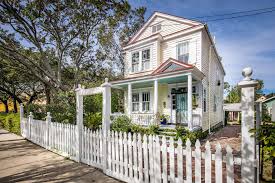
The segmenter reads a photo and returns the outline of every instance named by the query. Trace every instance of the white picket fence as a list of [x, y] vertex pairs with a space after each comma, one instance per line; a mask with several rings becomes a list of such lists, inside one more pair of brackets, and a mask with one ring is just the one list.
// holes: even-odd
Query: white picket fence
[[59, 154], [70, 158], [74, 160], [76, 159], [76, 126], [71, 124], [66, 124], [54, 122], [48, 123], [45, 121], [32, 119], [32, 117], [28, 117], [30, 118], [22, 118], [21, 121], [21, 130], [22, 136], [26, 138], [34, 143], [43, 147], [47, 149], [55, 152]]
[[[134, 134], [119, 133], [112, 131], [108, 131], [107, 138], [104, 140], [102, 130], [93, 131], [83, 126], [82, 135], [80, 157], [80, 161], [86, 164], [102, 169], [104, 157], [107, 163], [105, 174], [126, 182], [143, 182], [147, 183], [152, 182], [185, 182], [189, 183], [194, 182], [216, 182], [220, 183], [224, 181], [228, 183], [233, 183], [235, 174], [234, 169], [234, 165], [240, 165], [240, 158], [233, 157], [231, 148], [227, 146], [225, 156], [223, 156], [220, 145], [218, 143], [213, 154], [209, 142], [206, 143], [205, 147], [201, 147], [200, 142], [196, 141], [195, 147], [191, 148], [191, 143], [188, 139], [185, 145], [181, 140], [176, 141], [171, 137]], [[22, 135], [31, 141], [43, 147], [75, 160], [77, 151], [79, 151], [76, 140], [76, 126], [74, 125], [38, 120], [34, 120], [31, 116], [28, 118], [22, 118], [21, 123]], [[106, 139], [107, 157], [103, 156], [103, 148], [104, 141]]]
[[[233, 157], [231, 147], [226, 147], [226, 156], [223, 156], [220, 144], [217, 144], [215, 153], [212, 155], [210, 144], [209, 142], [206, 143], [204, 152], [202, 152], [199, 140], [196, 141], [195, 149], [192, 149], [189, 139], [184, 145], [181, 140], [175, 141], [172, 137], [158, 136], [147, 135], [119, 133], [111, 131], [113, 132], [109, 132], [107, 140], [108, 148], [107, 160], [108, 164], [107, 169], [107, 174], [120, 180], [127, 182], [164, 182], [185, 182], [189, 183], [194, 182], [212, 182], [212, 181], [220, 183], [224, 180], [228, 183], [234, 183], [234, 165], [240, 165], [240, 158]], [[204, 166], [204, 170], [202, 173], [202, 164]]]

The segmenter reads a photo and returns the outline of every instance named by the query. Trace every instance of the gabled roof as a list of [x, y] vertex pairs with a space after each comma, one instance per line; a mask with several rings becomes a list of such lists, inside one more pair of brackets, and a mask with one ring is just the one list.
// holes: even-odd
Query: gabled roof
[[185, 24], [191, 26], [191, 27], [199, 25], [203, 25], [200, 22], [191, 20], [176, 16], [165, 13], [159, 12], [154, 12], [148, 19], [146, 22], [138, 31], [130, 40], [127, 44], [128, 45], [134, 42], [138, 36], [142, 34], [143, 32], [150, 24], [156, 17], [161, 17], [170, 20], [175, 21], [179, 23]]
[[271, 100], [275, 99], [275, 96], [268, 98], [262, 101], [262, 103], [265, 103]]
[[163, 73], [171, 72], [175, 71], [184, 70], [192, 69], [194, 66], [190, 64], [185, 63], [175, 59], [171, 58], [170, 58], [163, 63], [156, 69], [152, 72], [152, 75], [155, 75]]

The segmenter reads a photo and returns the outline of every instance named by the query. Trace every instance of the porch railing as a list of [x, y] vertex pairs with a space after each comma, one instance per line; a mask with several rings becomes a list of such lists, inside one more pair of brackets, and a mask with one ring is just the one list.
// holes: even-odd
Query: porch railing
[[154, 116], [154, 114], [150, 113], [146, 114], [146, 113], [144, 114], [131, 114], [131, 118], [134, 123], [141, 125], [149, 125], [153, 124]]
[[[141, 125], [149, 125], [153, 124], [154, 116], [154, 114], [152, 113], [143, 113], [145, 114], [138, 113], [134, 114], [136, 113], [132, 114], [131, 113], [130, 117], [133, 123]], [[123, 115], [127, 115], [123, 113], [114, 113], [112, 114], [111, 115], [111, 121], [115, 120], [118, 117]]]

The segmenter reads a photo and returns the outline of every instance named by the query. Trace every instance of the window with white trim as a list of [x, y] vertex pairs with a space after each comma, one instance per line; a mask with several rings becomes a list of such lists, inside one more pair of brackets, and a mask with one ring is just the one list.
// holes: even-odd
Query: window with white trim
[[161, 24], [155, 24], [157, 25], [153, 25], [152, 28], [152, 33], [155, 33], [161, 30]]
[[144, 71], [149, 69], [150, 67], [150, 49], [145, 49], [147, 50], [143, 50], [142, 53], [142, 70]]
[[216, 112], [217, 110], [217, 98], [215, 94], [214, 96], [214, 100], [213, 111]]
[[143, 112], [147, 112], [150, 111], [150, 92], [142, 92], [142, 110]]
[[134, 112], [138, 112], [139, 110], [139, 93], [135, 93], [133, 94], [132, 95], [132, 111]]
[[132, 53], [132, 72], [138, 72], [139, 68], [139, 52], [136, 52]]
[[188, 63], [189, 59], [189, 42], [185, 41], [187, 42], [179, 43], [177, 46], [177, 60], [187, 63]]
[[205, 87], [203, 90], [203, 111], [206, 112], [207, 108], [207, 104], [206, 99], [207, 95]]

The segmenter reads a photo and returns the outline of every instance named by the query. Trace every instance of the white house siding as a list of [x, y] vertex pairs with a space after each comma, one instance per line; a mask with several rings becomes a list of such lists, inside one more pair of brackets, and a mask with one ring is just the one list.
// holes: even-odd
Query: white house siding
[[134, 40], [137, 41], [143, 39], [152, 35], [152, 25], [157, 25], [155, 24], [161, 23], [161, 30], [157, 33], [159, 33], [163, 36], [165, 36], [172, 33], [185, 29], [191, 27], [190, 25], [185, 24], [175, 21], [170, 20], [157, 16], [158, 17], [154, 18], [148, 27], [142, 32], [140, 36], [139, 36]]
[[177, 59], [176, 48], [177, 44], [184, 41], [189, 41], [189, 52], [190, 50], [189, 57], [189, 63], [191, 64], [195, 64], [198, 69], [201, 69], [200, 55], [201, 51], [201, 35], [200, 31], [194, 33], [186, 35], [187, 36], [172, 39], [165, 41], [164, 40], [161, 44], [161, 53], [162, 53], [160, 58], [161, 62], [163, 62], [170, 58], [172, 58]]
[[[202, 126], [203, 130], [204, 130], [208, 129], [209, 123], [208, 125], [209, 109], [210, 111], [210, 117], [211, 127], [223, 121], [223, 108], [222, 110], [223, 102], [223, 85], [224, 75], [220, 63], [219, 65], [218, 57], [215, 53], [213, 47], [212, 49], [211, 56], [212, 54], [211, 58], [210, 77], [209, 74], [209, 62], [210, 64], [209, 58], [210, 40], [206, 32], [204, 30], [202, 33], [202, 69], [201, 71], [207, 76], [203, 79], [202, 83], [204, 88], [207, 89], [207, 111], [203, 113], [203, 121]], [[217, 69], [219, 73], [219, 77], [221, 81], [221, 85], [217, 87], [216, 78], [216, 73]], [[214, 113], [214, 95], [216, 95], [218, 100], [216, 113], [215, 111]], [[209, 88], [208, 85], [208, 80], [209, 82]], [[210, 99], [209, 96], [209, 92], [210, 94]]]

